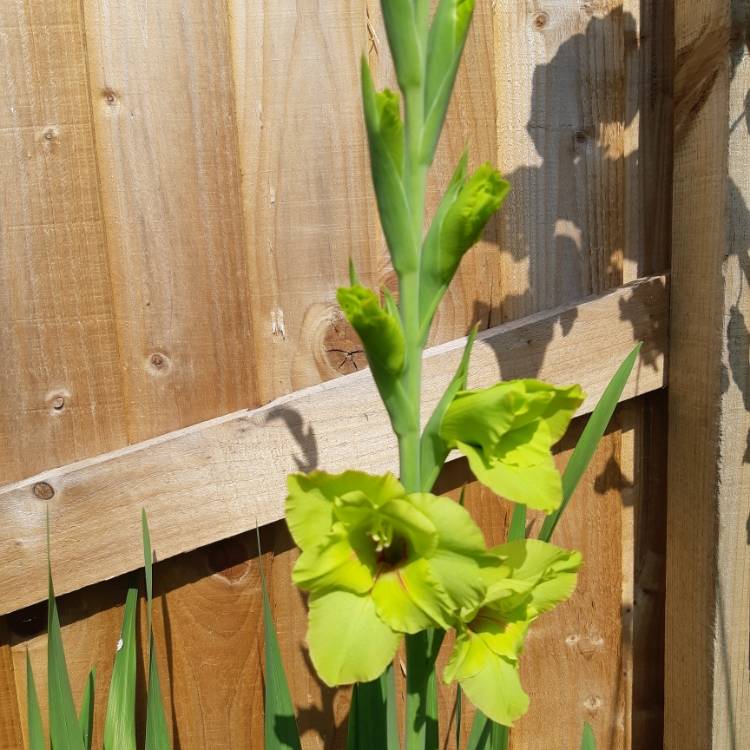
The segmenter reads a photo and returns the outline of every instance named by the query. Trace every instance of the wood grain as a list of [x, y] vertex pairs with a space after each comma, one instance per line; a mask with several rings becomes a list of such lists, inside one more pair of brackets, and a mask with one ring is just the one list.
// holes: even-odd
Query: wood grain
[[99, 197], [93, 135], [87, 85], [83, 21], [77, 4], [55, 2], [44, 5], [13, 0], [0, 8], [0, 57], [3, 81], [0, 108], [0, 179], [2, 198], [2, 225], [0, 231], [0, 350], [4, 354], [0, 379], [0, 441], [0, 479], [5, 482], [125, 444], [119, 364], [102, 212]]
[[748, 675], [750, 636], [750, 561], [747, 531], [750, 506], [748, 351], [750, 214], [750, 137], [747, 125], [746, 95], [750, 84], [750, 59], [747, 52], [748, 19], [746, 5], [720, 1], [677, 0], [676, 7], [674, 242], [672, 261], [674, 286], [670, 335], [669, 449], [667, 555], [665, 714], [665, 747], [670, 749], [739, 748], [750, 746], [750, 682]]
[[[0, 375], [0, 431], [9, 447], [0, 459], [4, 483], [60, 466], [43, 479], [51, 484], [56, 576], [78, 588], [80, 568], [93, 567], [90, 583], [139, 565], [138, 510], [147, 502], [160, 558], [251, 527], [260, 509], [278, 518], [285, 471], [317, 464], [332, 469], [355, 460], [374, 470], [392, 467], [393, 446], [367, 375], [310, 393], [298, 393], [261, 411], [235, 415], [74, 467], [65, 464], [251, 406], [364, 367], [360, 344], [334, 304], [350, 255], [367, 284], [394, 287], [374, 208], [360, 111], [357, 60], [366, 50], [381, 85], [394, 83], [377, 0], [200, 3], [196, 0], [47, 2], [11, 0], [0, 11], [0, 42], [6, 62], [0, 112], [5, 154], [0, 348], [10, 364]], [[474, 383], [533, 373], [556, 381], [592, 378], [594, 396], [637, 336], [653, 342], [628, 396], [662, 385], [667, 300], [660, 280], [610, 298], [603, 312], [579, 299], [666, 267], [670, 128], [660, 107], [672, 77], [651, 78], [670, 52], [660, 45], [669, 3], [608, 0], [525, 3], [480, 1], [429, 188], [430, 210], [466, 144], [473, 163], [497, 162], [515, 185], [510, 203], [468, 257], [438, 314], [431, 341], [438, 344], [461, 337], [476, 319], [484, 328], [542, 313], [505, 329], [499, 344], [479, 348]], [[158, 563], [156, 579], [166, 581], [156, 618], [164, 691], [176, 745], [185, 748], [254, 746], [260, 743], [259, 593], [252, 535], [241, 534]], [[574, 747], [572, 721], [589, 714], [614, 749], [627, 744], [627, 677], [617, 673], [619, 616], [613, 600], [622, 583], [614, 548], [580, 604], [570, 603], [562, 622], [608, 635], [594, 662], [562, 655], [567, 676], [578, 689], [575, 712], [553, 703], [560, 686], [543, 680], [533, 655], [525, 677], [551, 731], [547, 745]], [[303, 601], [288, 581], [295, 554], [281, 522], [265, 527], [274, 610], [306, 749], [343, 747], [347, 692], [322, 690], [302, 649], [307, 621]], [[96, 661], [99, 724], [128, 575], [62, 597], [64, 632], [76, 690]], [[0, 544], [0, 570], [40, 584], [44, 502], [32, 492], [36, 480], [20, 483], [0, 500], [16, 522], [5, 530], [18, 545]], [[626, 551], [639, 515], [618, 507], [629, 493], [607, 483], [582, 492], [566, 522], [588, 550], [603, 551], [601, 532], [620, 534]], [[11, 647], [0, 644], [0, 690], [18, 688], [13, 721], [0, 720], [0, 748], [15, 748], [24, 704], [23, 659], [27, 643], [43, 682], [44, 639], [33, 632], [34, 610], [11, 614]], [[638, 464], [631, 495], [642, 498], [647, 477], [638, 433], [625, 448], [619, 431], [610, 434], [594, 461], [614, 476], [613, 462]], [[492, 535], [505, 529], [495, 500], [474, 483], [466, 494]], [[433, 398], [455, 364], [457, 350], [436, 350], [428, 393]], [[540, 626], [535, 649], [559, 653], [559, 632]], [[514, 749], [539, 746], [522, 726], [513, 737]], [[589, 603], [601, 590], [611, 607], [591, 614]], [[441, 696], [442, 725], [446, 730], [453, 693]], [[574, 717], [555, 733], [549, 714]], [[645, 432], [640, 406], [631, 406], [637, 431]], [[603, 704], [587, 714], [585, 699], [601, 695]], [[333, 435], [339, 419], [346, 437]]]
[[[53, 548], [57, 548], [54, 567], [57, 590], [63, 593], [140, 566], [138, 517], [141, 506], [148, 511], [161, 559], [281, 518], [285, 476], [292, 471], [320, 466], [334, 472], [352, 464], [373, 472], [395, 469], [393, 436], [368, 371], [302, 391], [254, 411], [233, 414], [97, 458], [58, 469], [9, 486], [0, 492], [5, 543], [0, 546], [1, 613], [41, 600], [46, 594], [44, 582], [45, 517], [49, 506]], [[580, 305], [558, 309], [482, 333], [474, 350], [469, 382], [472, 387], [489, 385], [501, 378], [523, 377], [539, 357], [538, 346], [547, 346], [539, 377], [581, 383], [588, 395], [581, 413], [590, 411], [617, 366], [638, 339], [646, 341], [648, 351], [661, 351], [667, 300], [663, 278], [656, 278], [592, 299]], [[436, 403], [461, 356], [463, 339], [430, 349], [425, 355], [425, 414]], [[663, 382], [661, 355], [657, 354], [658, 368], [637, 368], [624, 393], [625, 399], [660, 387]], [[552, 343], [545, 340], [549, 316], [563, 320], [576, 317], [566, 337], [560, 333]], [[621, 320], [622, 309], [641, 308], [632, 320]], [[53, 492], [49, 505], [40, 499]]]
[[[516, 3], [496, 2], [495, 44], [500, 50], [514, 50], [500, 57], [496, 76], [498, 163], [513, 187], [499, 221], [500, 287], [493, 323], [546, 309], [578, 295], [602, 291], [638, 275], [638, 259], [642, 254], [637, 108], [640, 66], [637, 46], [638, 4], [613, 0], [590, 3]], [[569, 545], [588, 544], [598, 557], [595, 583], [584, 571], [582, 591], [560, 613], [560, 618], [540, 622], [535, 634], [536, 654], [556, 654], [554, 670], [543, 671], [537, 656], [526, 661], [527, 686], [533, 698], [530, 714], [511, 734], [512, 749], [578, 746], [583, 717], [593, 724], [598, 744], [611, 749], [628, 747], [630, 675], [623, 651], [622, 593], [624, 576], [622, 546], [633, 542], [623, 488], [584, 482], [566, 523]], [[629, 457], [618, 432], [603, 439], [592, 464], [631, 473], [631, 468], [620, 464]], [[579, 637], [584, 659], [575, 647], [560, 649], [560, 623], [566, 633]], [[592, 614], [590, 597], [601, 596], [602, 610]], [[599, 537], [589, 524], [593, 512], [605, 536]], [[607, 549], [619, 559], [614, 563], [599, 556]], [[554, 337], [557, 325], [549, 320], [548, 340]], [[553, 728], [543, 719], [553, 712], [556, 717]], [[555, 701], [565, 694], [565, 712]], [[601, 503], [600, 491], [609, 494], [609, 502]], [[571, 321], [560, 320], [563, 331]]]
[[241, 206], [228, 21], [224, 5], [173, 0], [136, 5], [125, 0], [104, 3], [88, 0], [84, 3], [94, 120], [116, 310], [117, 338], [122, 362], [129, 442], [138, 441], [253, 404], [251, 341], [245, 244]]
[[[127, 439], [106, 232], [99, 191], [94, 132], [89, 94], [84, 20], [79, 3], [11, 0], [0, 7], [0, 64], [2, 79], [0, 98], [0, 195], [0, 351], [4, 357], [0, 375], [0, 481], [6, 482], [124, 445]], [[0, 747], [6, 750], [22, 747], [21, 729], [25, 727], [25, 651], [11, 655], [11, 631], [4, 619], [0, 626]], [[46, 701], [46, 666], [36, 663], [41, 700]]]

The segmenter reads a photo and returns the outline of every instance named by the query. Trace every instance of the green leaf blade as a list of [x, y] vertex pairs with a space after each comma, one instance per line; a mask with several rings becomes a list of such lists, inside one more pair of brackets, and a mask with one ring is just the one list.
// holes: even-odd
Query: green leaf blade
[[515, 504], [508, 535], [508, 541], [514, 541], [526, 538], [527, 506], [520, 504]]
[[68, 671], [64, 653], [59, 615], [55, 598], [52, 580], [51, 567], [48, 565], [49, 579], [48, 608], [48, 677], [50, 741], [55, 750], [84, 750], [84, 742], [73, 699]]
[[421, 439], [421, 465], [422, 487], [423, 491], [430, 492], [450, 451], [446, 442], [440, 435], [440, 426], [444, 415], [457, 393], [466, 387], [470, 358], [477, 331], [476, 326], [468, 336], [461, 361], [452, 379], [424, 429]]
[[378, 679], [365, 683], [358, 683], [353, 686], [348, 726], [347, 746], [348, 750], [399, 750], [398, 728], [396, 722], [396, 705], [395, 676], [392, 663]]
[[538, 538], [549, 541], [583, 474], [586, 470], [609, 423], [618, 404], [641, 349], [642, 344], [639, 343], [624, 360], [607, 386], [589, 419], [566, 467], [562, 477], [562, 486], [563, 498], [559, 508], [545, 519]]
[[38, 696], [29, 654], [27, 649], [26, 656], [27, 694], [27, 722], [29, 745], [29, 750], [45, 750], [45, 742]]
[[87, 678], [84, 693], [80, 715], [79, 722], [86, 750], [91, 750], [93, 731], [93, 713], [94, 701], [95, 679], [95, 669], [92, 668]]
[[263, 606], [265, 683], [264, 728], [264, 750], [301, 750], [299, 733], [294, 714], [294, 710], [283, 664], [277, 635], [273, 621], [272, 612], [262, 562], [260, 536], [256, 527]]
[[585, 722], [583, 732], [581, 746], [581, 750], [596, 750], [596, 744], [594, 734], [592, 728], [588, 722]]
[[136, 619], [138, 596], [138, 589], [129, 589], [127, 595], [121, 635], [118, 641], [110, 687], [104, 729], [104, 750], [135, 750], [136, 742], [135, 712], [136, 664]]
[[145, 750], [170, 750], [171, 744], [162, 700], [161, 687], [158, 670], [153, 632], [152, 606], [153, 592], [153, 554], [147, 516], [144, 508], [141, 515], [147, 604], [147, 637], [149, 645], [149, 668], [147, 692]]

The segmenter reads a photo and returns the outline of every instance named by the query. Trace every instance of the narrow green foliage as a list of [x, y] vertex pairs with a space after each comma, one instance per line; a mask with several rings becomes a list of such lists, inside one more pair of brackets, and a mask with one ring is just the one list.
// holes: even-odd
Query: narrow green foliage
[[382, 226], [395, 268], [400, 273], [417, 270], [418, 250], [413, 240], [409, 203], [402, 178], [404, 170], [403, 135], [403, 124], [400, 117], [398, 95], [390, 91], [376, 92], [367, 62], [362, 58], [362, 91], [366, 126], [371, 159], [372, 178]]
[[435, 640], [435, 631], [423, 631], [406, 637], [407, 675], [406, 716], [406, 750], [427, 750], [438, 747], [438, 727], [437, 704], [434, 694], [436, 689], [435, 676], [435, 662], [441, 643]]
[[93, 715], [94, 701], [95, 679], [95, 669], [92, 668], [87, 678], [82, 703], [79, 722], [86, 750], [91, 750], [93, 730]]
[[446, 442], [440, 435], [440, 426], [445, 413], [458, 392], [466, 387], [470, 357], [478, 329], [474, 327], [468, 337], [463, 355], [455, 374], [427, 424], [421, 438], [422, 486], [423, 492], [431, 490], [447, 457], [450, 450]]
[[388, 750], [400, 750], [400, 745], [397, 712], [397, 695], [394, 664], [391, 663], [380, 679], [383, 681], [385, 687], [387, 734]]
[[150, 639], [149, 673], [148, 682], [145, 750], [170, 750], [169, 734], [163, 707], [161, 695], [161, 689], [152, 635]]
[[396, 698], [392, 665], [377, 679], [370, 682], [354, 684], [348, 724], [347, 750], [398, 750], [399, 744], [395, 713]]
[[590, 417], [566, 467], [562, 479], [562, 502], [557, 510], [545, 519], [539, 537], [544, 541], [550, 541], [562, 514], [570, 501], [574, 491], [590, 462], [614, 412], [637, 359], [642, 345], [639, 343], [626, 358], [620, 366], [605, 390]]
[[259, 532], [256, 527], [263, 603], [265, 684], [264, 725], [264, 750], [300, 750], [301, 745], [292, 702], [281, 656], [277, 635], [273, 621], [271, 608], [262, 561], [260, 538]]
[[402, 90], [420, 85], [423, 73], [422, 56], [413, 0], [387, 0], [381, 4], [389, 46], [392, 54], [398, 82]]
[[29, 654], [27, 649], [26, 656], [27, 694], [27, 724], [28, 730], [29, 750], [45, 750], [45, 742], [42, 724], [41, 714], [35, 682]]
[[147, 635], [149, 646], [149, 669], [147, 693], [145, 750], [170, 750], [169, 734], [161, 696], [161, 689], [155, 650], [153, 631], [152, 606], [153, 594], [153, 555], [147, 518], [144, 508], [141, 517], [147, 604]]
[[510, 733], [508, 727], [493, 722], [485, 716], [481, 711], [477, 710], [472, 726], [472, 728], [467, 746], [467, 750], [507, 750], [509, 742]]
[[585, 722], [583, 732], [581, 746], [581, 750], [596, 750], [596, 744], [594, 734], [592, 728], [588, 722]]
[[527, 510], [526, 506], [522, 504], [516, 504], [514, 507], [512, 518], [508, 534], [508, 541], [513, 541], [523, 539], [526, 537], [526, 532]]
[[117, 646], [109, 692], [104, 730], [104, 750], [135, 750], [136, 739], [135, 722], [136, 655], [136, 620], [138, 597], [138, 589], [128, 589], [123, 622], [120, 639]]
[[51, 569], [48, 559], [49, 592], [48, 597], [48, 670], [49, 716], [50, 741], [55, 750], [85, 750], [82, 732], [75, 709], [63, 647], [60, 623], [53, 587]]
[[455, 730], [456, 746], [457, 750], [460, 750], [461, 744], [461, 728], [462, 712], [462, 691], [459, 683], [456, 689], [456, 696], [454, 706], [454, 717], [453, 715]]
[[430, 29], [427, 46], [426, 67], [426, 78], [424, 90], [424, 128], [422, 137], [421, 160], [427, 165], [432, 162], [441, 133], [462, 53], [467, 36], [475, 4], [474, 0], [440, 0]]

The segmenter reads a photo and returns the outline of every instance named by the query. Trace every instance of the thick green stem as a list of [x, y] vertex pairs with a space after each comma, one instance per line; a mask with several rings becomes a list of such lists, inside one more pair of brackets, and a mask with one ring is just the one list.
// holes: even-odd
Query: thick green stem
[[[406, 347], [406, 362], [402, 380], [410, 412], [408, 422], [410, 429], [399, 437], [401, 479], [407, 491], [418, 492], [421, 487], [421, 469], [420, 464], [422, 352], [424, 341], [420, 317], [420, 289], [419, 258], [415, 258], [416, 266], [400, 276], [400, 307]], [[430, 741], [435, 730], [429, 723], [428, 697], [431, 673], [428, 634], [424, 632], [406, 638], [407, 672], [406, 732], [406, 750], [425, 750], [426, 743]], [[405, 122], [406, 152], [404, 180], [411, 213], [413, 244], [421, 251], [424, 223], [424, 210], [427, 167], [420, 160], [424, 99], [422, 85], [404, 92], [406, 113]]]

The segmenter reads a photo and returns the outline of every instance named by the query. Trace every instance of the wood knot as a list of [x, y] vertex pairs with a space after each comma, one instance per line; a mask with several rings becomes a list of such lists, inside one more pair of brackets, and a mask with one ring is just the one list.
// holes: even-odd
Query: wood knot
[[116, 93], [113, 89], [107, 87], [102, 90], [102, 97], [106, 105], [111, 106], [109, 107], [116, 105], [118, 102], [118, 97]]
[[170, 361], [166, 354], [158, 351], [151, 354], [148, 358], [147, 365], [152, 374], [164, 374], [169, 370]]
[[533, 24], [534, 28], [538, 31], [544, 30], [547, 26], [549, 22], [549, 14], [543, 11], [539, 11], [533, 15]]
[[328, 366], [338, 374], [348, 374], [367, 367], [367, 362], [363, 347], [355, 331], [343, 317], [338, 316], [331, 321], [324, 334], [322, 344], [324, 356]]
[[48, 501], [54, 497], [55, 492], [53, 488], [48, 482], [41, 481], [34, 484], [32, 489], [34, 494], [38, 499]]
[[70, 394], [65, 388], [48, 393], [46, 397], [46, 405], [48, 406], [50, 415], [59, 415], [64, 411], [67, 404], [67, 399], [70, 399]]

